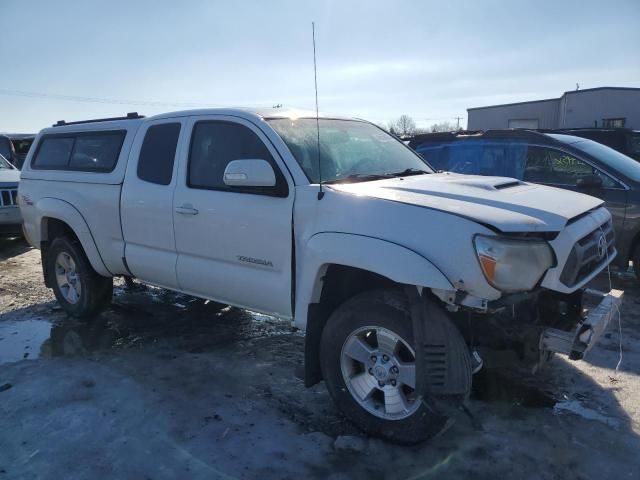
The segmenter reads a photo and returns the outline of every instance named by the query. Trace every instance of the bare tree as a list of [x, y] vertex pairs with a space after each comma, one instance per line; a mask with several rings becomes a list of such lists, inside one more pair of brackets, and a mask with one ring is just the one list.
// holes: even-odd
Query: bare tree
[[432, 124], [430, 128], [431, 133], [432, 132], [447, 132], [460, 130], [461, 129], [451, 122], [446, 121], [440, 123]]
[[416, 123], [410, 116], [402, 114], [398, 119], [390, 122], [388, 126], [390, 132], [401, 137], [408, 136], [414, 134], [416, 130]]

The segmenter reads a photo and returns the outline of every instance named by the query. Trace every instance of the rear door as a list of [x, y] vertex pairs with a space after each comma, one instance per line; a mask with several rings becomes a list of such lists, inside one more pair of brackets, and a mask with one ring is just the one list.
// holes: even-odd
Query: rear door
[[149, 283], [173, 289], [178, 289], [176, 270], [177, 253], [175, 241], [173, 219], [173, 196], [177, 181], [177, 163], [175, 159], [182, 147], [181, 142], [185, 129], [185, 118], [173, 118], [154, 121], [142, 127], [133, 145], [121, 196], [121, 210], [123, 234], [125, 242], [125, 256], [128, 268], [133, 275]]
[[[606, 173], [584, 160], [558, 149], [542, 146], [530, 146], [527, 153], [527, 157], [523, 180], [571, 190], [600, 198], [605, 201], [605, 205], [612, 215], [616, 235], [620, 238], [624, 224], [627, 201], [627, 189], [618, 181]], [[584, 175], [598, 175], [602, 180], [602, 186], [595, 188], [582, 188], [577, 186], [577, 180]]]
[[[287, 317], [292, 316], [292, 221], [294, 190], [278, 153], [260, 129], [251, 122], [235, 117], [214, 115], [191, 118], [188, 128], [191, 132], [189, 148], [180, 164], [179, 178], [174, 198], [174, 216], [176, 243], [178, 254], [177, 272], [179, 285], [185, 292], [230, 304]], [[276, 174], [277, 181], [275, 187], [253, 189], [228, 187], [223, 183], [223, 173], [230, 160], [261, 159], [270, 163]]]

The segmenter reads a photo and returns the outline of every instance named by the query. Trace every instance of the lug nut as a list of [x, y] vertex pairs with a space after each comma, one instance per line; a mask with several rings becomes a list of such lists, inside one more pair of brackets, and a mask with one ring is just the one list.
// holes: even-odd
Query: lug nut
[[373, 355], [370, 357], [371, 361], [375, 363], [377, 360], [377, 356], [375, 355]]
[[391, 382], [390, 382], [393, 387], [397, 386], [396, 385], [396, 380], [394, 379], [392, 379]]
[[398, 368], [396, 367], [398, 366], [394, 366], [391, 368], [391, 372], [394, 374], [398, 374], [399, 372]]
[[373, 375], [373, 369], [371, 368], [369, 368], [368, 371], [369, 374], [372, 375]]
[[381, 388], [384, 387], [384, 383], [382, 381], [378, 381], [379, 388], [380, 386]]
[[383, 362], [387, 363], [386, 362], [390, 359], [389, 358], [387, 355], [383, 355], [382, 358]]

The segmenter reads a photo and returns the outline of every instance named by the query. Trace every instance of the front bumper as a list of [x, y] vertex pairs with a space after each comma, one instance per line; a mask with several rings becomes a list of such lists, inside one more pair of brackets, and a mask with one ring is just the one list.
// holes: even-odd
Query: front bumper
[[574, 330], [569, 332], [553, 328], [546, 328], [542, 333], [540, 339], [540, 350], [564, 354], [568, 355], [571, 360], [580, 360], [595, 344], [615, 316], [620, 314], [620, 309], [624, 292], [620, 290], [612, 289], [609, 293], [591, 292], [601, 296], [601, 300], [597, 306], [589, 311], [585, 319], [578, 324]]
[[18, 207], [0, 207], [0, 237], [20, 235], [22, 231], [22, 218]]
[[8, 207], [0, 207], [0, 226], [5, 225], [22, 225], [22, 219], [19, 208], [16, 206], [10, 206]]

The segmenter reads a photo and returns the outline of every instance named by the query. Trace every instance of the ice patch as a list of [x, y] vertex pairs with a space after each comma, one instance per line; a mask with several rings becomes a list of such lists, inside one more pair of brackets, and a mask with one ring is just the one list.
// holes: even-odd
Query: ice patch
[[51, 329], [51, 322], [42, 320], [31, 319], [12, 322], [0, 322], [0, 364], [16, 362], [25, 359], [34, 359], [39, 357], [41, 353], [40, 349], [44, 342], [50, 337]]
[[563, 412], [570, 412], [586, 419], [598, 421], [612, 427], [617, 428], [619, 427], [619, 421], [610, 417], [603, 415], [596, 411], [583, 406], [578, 400], [566, 400], [561, 402], [556, 403], [553, 410], [554, 414], [559, 414]]

